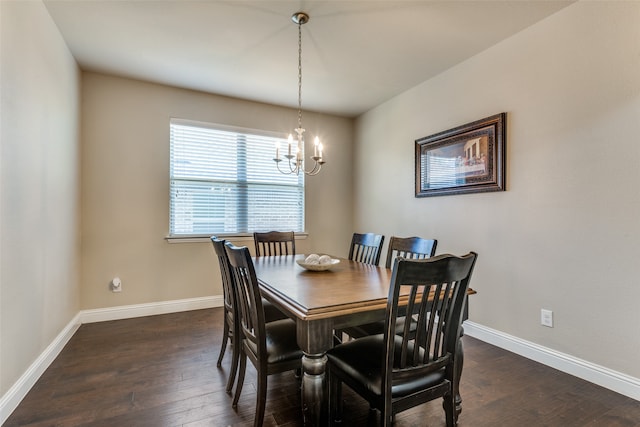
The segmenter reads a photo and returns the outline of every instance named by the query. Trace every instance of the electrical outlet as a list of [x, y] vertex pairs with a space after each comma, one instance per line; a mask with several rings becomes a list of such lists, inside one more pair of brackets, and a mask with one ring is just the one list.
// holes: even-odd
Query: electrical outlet
[[545, 309], [541, 309], [541, 317], [540, 321], [542, 326], [551, 327], [553, 327], [553, 312], [550, 310]]
[[112, 279], [110, 287], [112, 292], [121, 292], [122, 290], [122, 283], [120, 278], [118, 277], [114, 277], [116, 278]]

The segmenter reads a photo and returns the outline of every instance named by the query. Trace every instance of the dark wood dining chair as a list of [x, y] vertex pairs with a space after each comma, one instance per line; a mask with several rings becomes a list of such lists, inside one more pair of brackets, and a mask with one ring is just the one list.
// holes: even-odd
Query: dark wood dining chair
[[273, 374], [291, 371], [301, 368], [302, 352], [297, 344], [296, 331], [296, 322], [290, 319], [285, 319], [266, 323], [262, 300], [252, 258], [247, 247], [236, 247], [227, 241], [225, 248], [228, 255], [236, 289], [239, 325], [240, 334], [242, 338], [238, 381], [232, 405], [236, 409], [242, 389], [245, 376], [247, 358], [251, 361], [257, 371], [257, 386], [256, 409], [254, 421], [254, 427], [262, 426], [266, 405], [267, 377]]
[[[235, 287], [228, 256], [225, 248], [226, 240], [213, 236], [211, 238], [215, 253], [219, 262], [222, 282], [224, 304], [223, 305], [223, 337], [220, 351], [217, 362], [217, 367], [220, 368], [229, 342], [231, 342], [232, 354], [232, 360], [231, 367], [226, 387], [226, 392], [231, 393], [237, 372], [240, 355], [240, 345], [239, 340], [235, 339], [240, 333], [238, 328], [239, 324], [236, 320], [238, 318], [236, 302]], [[288, 318], [287, 316], [266, 300], [263, 300], [264, 313], [266, 322], [269, 322]]]
[[294, 232], [268, 231], [270, 232], [254, 232], [254, 240], [256, 256], [267, 256], [290, 255], [296, 255]]
[[[384, 242], [384, 235], [369, 233], [360, 234], [358, 233], [353, 233], [348, 255], [348, 259], [354, 261], [372, 265], [378, 266]], [[337, 344], [342, 341], [345, 334], [349, 335], [349, 331], [345, 330], [334, 330], [334, 340]]]
[[[462, 366], [456, 350], [461, 332], [462, 318], [470, 279], [477, 256], [473, 251], [464, 256], [440, 255], [432, 258], [420, 260], [397, 258], [394, 265], [388, 297], [384, 333], [353, 340], [338, 345], [327, 352], [328, 361], [327, 368], [331, 390], [330, 412], [332, 420], [340, 420], [342, 411], [341, 390], [343, 383], [368, 401], [371, 407], [381, 412], [382, 426], [389, 426], [397, 413], [431, 400], [442, 397], [446, 418], [446, 425], [450, 427], [457, 425], [456, 398], [458, 385], [455, 376]], [[411, 336], [406, 330], [404, 334], [396, 334], [397, 322], [404, 317], [402, 306], [406, 305], [407, 312], [416, 313], [417, 332]], [[398, 302], [407, 297], [407, 302]]]
[[385, 267], [390, 269], [396, 257], [400, 257], [412, 259], [423, 259], [431, 257], [435, 255], [437, 244], [437, 240], [433, 239], [426, 239], [418, 237], [409, 237], [405, 238], [392, 236], [389, 242]]
[[225, 240], [212, 236], [211, 239], [215, 252], [219, 262], [222, 279], [223, 295], [224, 302], [223, 309], [224, 314], [223, 333], [223, 337], [220, 351], [217, 362], [217, 367], [220, 368], [229, 341], [231, 342], [232, 354], [232, 363], [226, 387], [226, 392], [230, 394], [234, 382], [237, 371], [240, 351], [238, 340], [235, 338], [240, 335], [237, 326], [236, 299], [234, 287], [232, 283], [232, 279], [228, 257], [225, 248]]
[[[410, 259], [424, 259], [432, 257], [435, 253], [437, 245], [437, 240], [417, 237], [410, 237], [404, 238], [392, 236], [389, 242], [386, 263], [386, 268], [391, 268], [395, 259], [399, 257]], [[380, 321], [354, 326], [344, 329], [342, 332], [348, 335], [352, 338], [355, 338], [382, 333], [384, 329], [384, 321]], [[399, 324], [398, 331], [404, 330], [404, 318]], [[413, 332], [415, 329], [413, 322], [409, 330]]]
[[365, 234], [354, 233], [351, 241], [348, 258], [350, 260], [378, 266], [384, 242], [384, 236], [382, 235], [371, 233], [363, 233]]

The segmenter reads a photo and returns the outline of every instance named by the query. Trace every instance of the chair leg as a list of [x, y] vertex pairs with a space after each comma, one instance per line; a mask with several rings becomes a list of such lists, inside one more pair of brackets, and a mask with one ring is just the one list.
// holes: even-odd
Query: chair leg
[[341, 424], [342, 420], [343, 409], [342, 394], [342, 383], [338, 378], [329, 376], [330, 392], [329, 409], [330, 423], [335, 424]]
[[460, 393], [460, 382], [463, 368], [464, 360], [464, 353], [462, 339], [461, 339], [464, 334], [464, 329], [461, 327], [460, 335], [457, 341], [456, 350], [456, 359], [454, 369], [454, 380], [452, 384], [453, 389], [452, 392], [454, 396], [455, 400], [455, 410], [456, 412], [455, 417], [456, 421], [462, 410], [462, 399]]
[[223, 329], [223, 337], [219, 356], [217, 362], [217, 367], [220, 368], [226, 349], [229, 337], [229, 327], [226, 316], [226, 312], [225, 315]]
[[256, 407], [256, 412], [254, 422], [254, 427], [261, 427], [263, 423], [265, 411], [266, 404], [267, 382], [267, 377], [266, 373], [260, 372], [258, 376], [258, 385]]
[[335, 346], [342, 343], [343, 341], [343, 333], [340, 331], [334, 331], [333, 339], [334, 345]]
[[232, 350], [232, 362], [228, 380], [226, 388], [226, 393], [230, 394], [233, 386], [238, 368], [238, 364], [240, 356], [240, 342], [233, 337], [231, 338]]
[[455, 405], [455, 396], [452, 392], [451, 394], [445, 395], [443, 399], [443, 407], [445, 412], [446, 420], [446, 427], [453, 427], [457, 425], [457, 417]]
[[[380, 416], [380, 425], [384, 427], [389, 427], [393, 425], [395, 421], [395, 415], [390, 401], [385, 404], [382, 404], [381, 408], [379, 408]], [[370, 408], [370, 411], [376, 409]]]
[[244, 380], [246, 368], [246, 355], [241, 351], [240, 360], [240, 364], [236, 389], [232, 403], [232, 406], [234, 409], [237, 408], [237, 404], [242, 391]]
[[389, 427], [393, 425], [394, 420], [394, 416], [390, 414], [387, 414], [381, 413], [381, 416], [382, 420], [381, 425], [384, 427]]

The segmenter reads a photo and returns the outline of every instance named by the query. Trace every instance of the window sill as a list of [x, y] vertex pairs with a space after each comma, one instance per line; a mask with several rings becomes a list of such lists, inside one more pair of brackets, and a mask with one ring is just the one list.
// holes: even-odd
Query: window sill
[[[187, 235], [185, 236], [166, 236], [165, 239], [169, 244], [182, 243], [211, 243], [210, 235]], [[253, 234], [248, 234], [214, 234], [219, 237], [236, 242], [253, 242]], [[295, 233], [295, 240], [305, 240], [308, 236], [308, 232], [301, 232], [299, 233]]]

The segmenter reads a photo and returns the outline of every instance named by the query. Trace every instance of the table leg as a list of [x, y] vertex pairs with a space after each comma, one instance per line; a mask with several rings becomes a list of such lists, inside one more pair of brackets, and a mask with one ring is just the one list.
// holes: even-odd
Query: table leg
[[302, 384], [302, 405], [304, 424], [306, 426], [316, 426], [325, 425], [327, 408], [325, 370], [327, 359], [326, 355], [322, 354], [315, 354], [311, 355], [305, 354], [302, 359], [302, 367], [303, 371]]
[[302, 360], [302, 405], [304, 426], [326, 426], [328, 418], [328, 385], [326, 379], [326, 368], [327, 360], [326, 351], [331, 348], [333, 341], [333, 327], [327, 320], [311, 321], [312, 322], [297, 320], [297, 333], [298, 343], [304, 354]]

